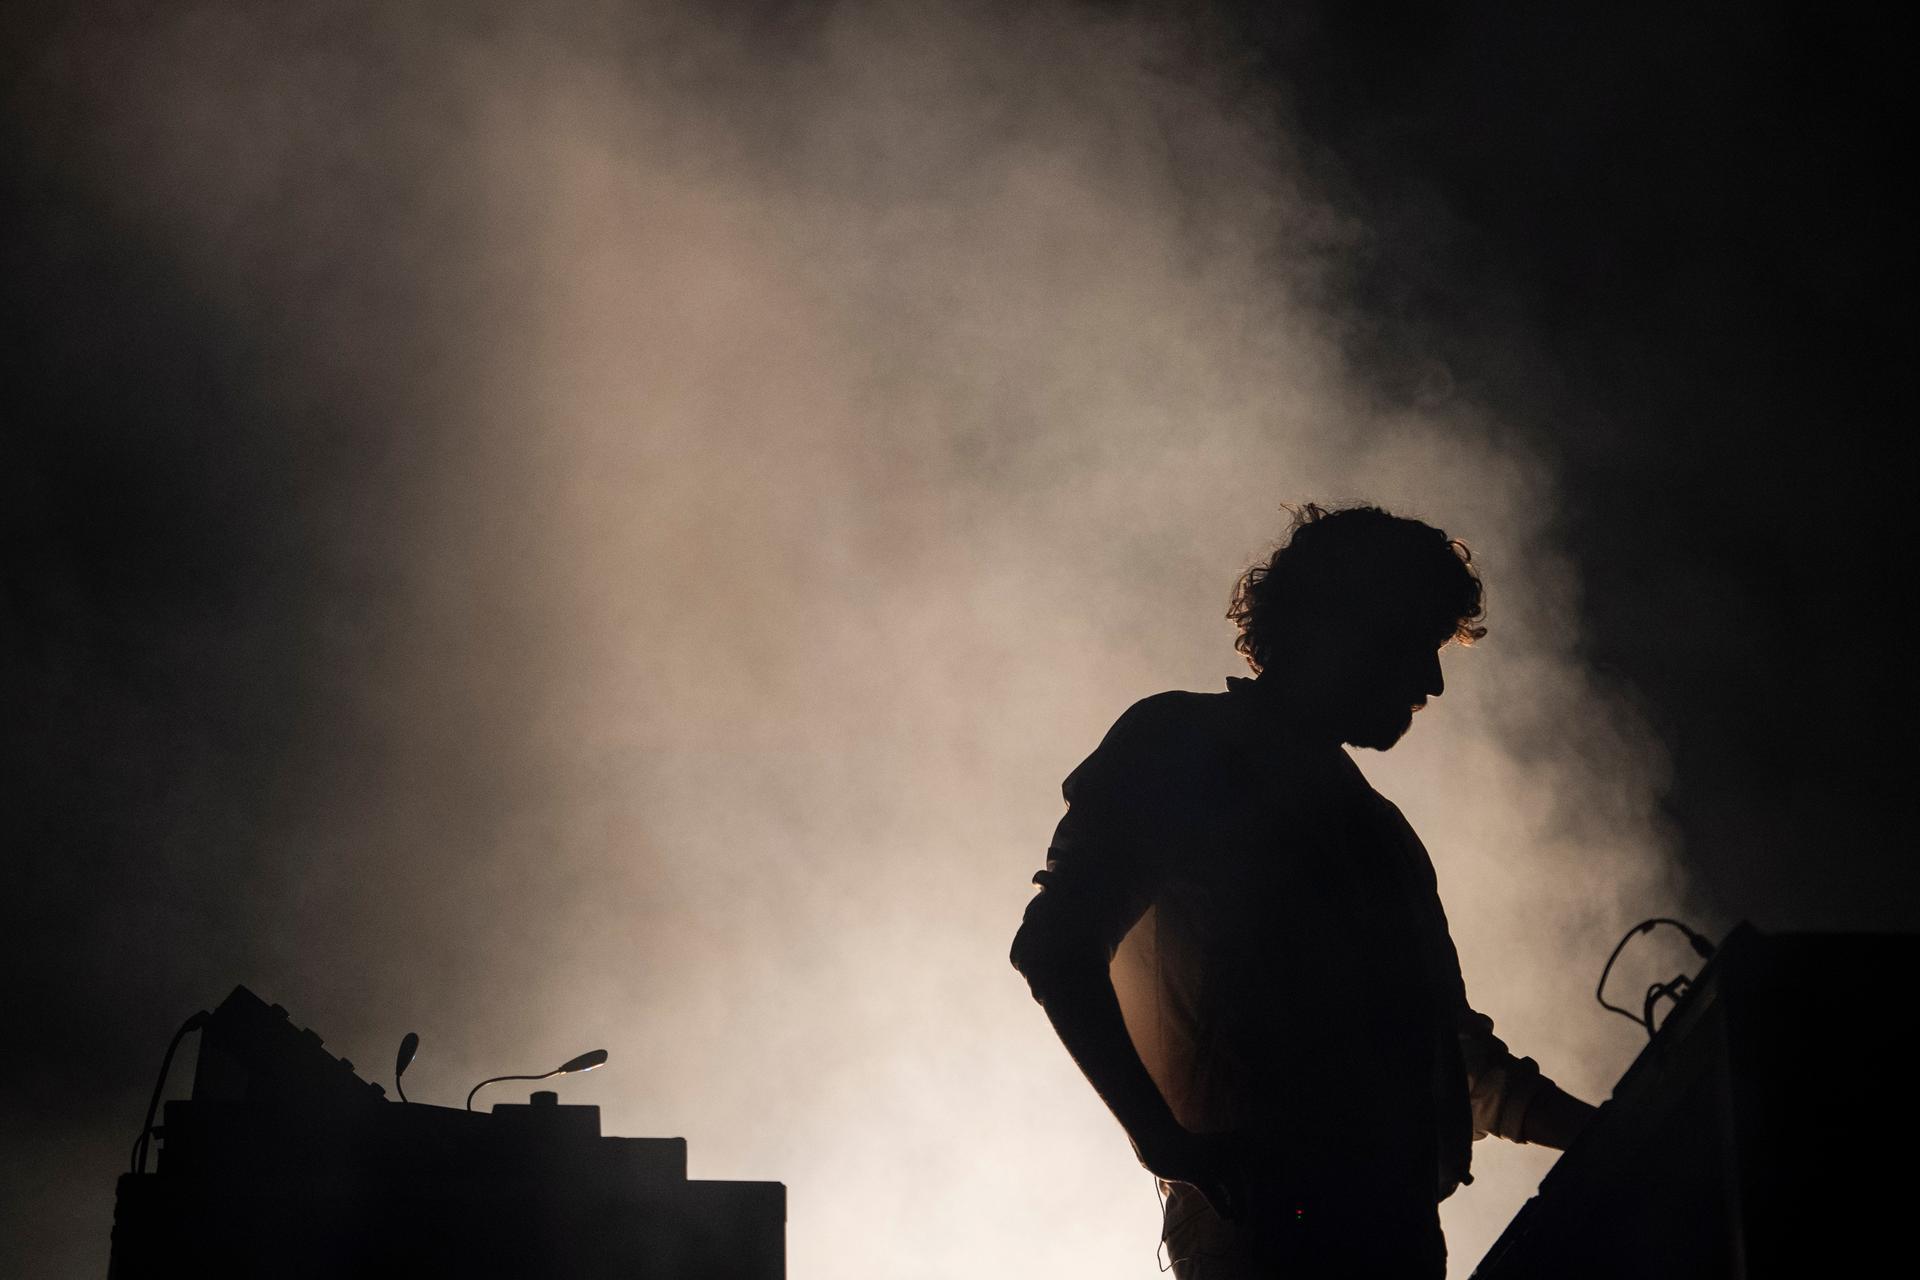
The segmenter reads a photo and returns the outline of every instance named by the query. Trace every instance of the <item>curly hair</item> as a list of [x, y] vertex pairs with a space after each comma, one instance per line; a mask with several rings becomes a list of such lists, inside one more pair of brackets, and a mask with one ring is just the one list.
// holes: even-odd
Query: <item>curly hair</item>
[[1293, 517], [1287, 538], [1268, 559], [1249, 568], [1237, 581], [1226, 616], [1239, 629], [1235, 646], [1257, 675], [1283, 652], [1290, 637], [1330, 611], [1365, 601], [1396, 607], [1417, 622], [1431, 621], [1435, 637], [1468, 645], [1486, 634], [1484, 589], [1464, 543], [1427, 524], [1366, 505], [1332, 509], [1310, 504], [1285, 508]]

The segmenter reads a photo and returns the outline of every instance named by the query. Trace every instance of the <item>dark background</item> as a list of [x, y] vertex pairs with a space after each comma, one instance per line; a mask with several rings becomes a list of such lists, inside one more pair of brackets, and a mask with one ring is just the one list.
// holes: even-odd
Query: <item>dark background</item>
[[1906, 485], [1895, 447], [1906, 429], [1904, 250], [1893, 197], [1905, 103], [1888, 34], [1866, 11], [1775, 5], [1574, 4], [1530, 7], [1363, 4], [1272, 8], [1242, 19], [1257, 70], [1286, 84], [1297, 122], [1377, 236], [1355, 271], [1350, 297], [1368, 317], [1369, 355], [1390, 370], [1404, 351], [1434, 352], [1558, 462], [1566, 486], [1559, 527], [1584, 580], [1590, 661], [1631, 691], [1674, 755], [1675, 779], [1668, 800], [1697, 889], [1729, 913], [1780, 928], [1913, 928], [1919, 885], [1895, 821], [1905, 790], [1899, 712], [1912, 686], [1892, 632], [1912, 575], [1898, 534]]
[[[1562, 475], [1558, 531], [1583, 580], [1590, 662], [1644, 711], [1673, 756], [1669, 809], [1699, 902], [1772, 928], [1913, 929], [1920, 907], [1902, 823], [1908, 661], [1894, 632], [1912, 581], [1904, 539], [1907, 356], [1906, 244], [1891, 195], [1905, 154], [1899, 44], [1870, 10], [1754, 4], [1419, 5], [1370, 2], [1212, 8], [1192, 21], [1194, 45], [1261, 110], [1279, 109], [1318, 180], [1370, 230], [1326, 302], [1355, 318], [1356, 355], [1377, 370], [1382, 395], [1415, 398], [1434, 359]], [[273, 359], [274, 329], [197, 303], [194, 281], [94, 197], [83, 93], [41, 57], [63, 19], [12, 12], [3, 23], [5, 215], [0, 237], [5, 640], [0, 659], [7, 718], [7, 1096], [41, 1135], [100, 1123], [100, 1108], [143, 1090], [176, 1009], [160, 999], [158, 959], [143, 952], [154, 906], [244, 890], [245, 865], [203, 860], [168, 837], [183, 814], [226, 805], [245, 844], [245, 813], [272, 800], [276, 743], [334, 692], [295, 640], [317, 622], [321, 506], [366, 447], [354, 405], [304, 399], [290, 422], [256, 377]], [[0, 1252], [12, 1272], [97, 1229], [115, 1168], [83, 1187], [48, 1189]], [[272, 939], [206, 934], [207, 965], [245, 973]]]

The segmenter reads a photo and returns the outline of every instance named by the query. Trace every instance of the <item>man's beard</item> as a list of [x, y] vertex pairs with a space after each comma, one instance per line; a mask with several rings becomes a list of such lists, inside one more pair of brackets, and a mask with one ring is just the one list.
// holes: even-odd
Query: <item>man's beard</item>
[[1395, 745], [1409, 730], [1413, 715], [1411, 706], [1404, 706], [1392, 711], [1382, 711], [1363, 717], [1356, 717], [1343, 736], [1343, 741], [1351, 746], [1385, 751]]

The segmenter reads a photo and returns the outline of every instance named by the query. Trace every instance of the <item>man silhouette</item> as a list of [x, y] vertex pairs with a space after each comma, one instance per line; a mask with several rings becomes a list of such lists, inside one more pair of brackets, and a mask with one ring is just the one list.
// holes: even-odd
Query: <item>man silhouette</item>
[[1429, 857], [1399, 811], [1368, 785], [1341, 745], [1388, 750], [1443, 687], [1439, 650], [1484, 636], [1482, 589], [1464, 546], [1433, 527], [1370, 507], [1333, 510], [1301, 509], [1286, 544], [1240, 579], [1229, 612], [1255, 679], [1229, 679], [1225, 694], [1163, 693], [1133, 705], [1063, 785], [1068, 804], [1011, 955], [1065, 1045], [1167, 1195], [1162, 1234], [1179, 1280], [1341, 1276], [1442, 1277], [1446, 1262], [1436, 1205], [1469, 1177], [1470, 1140], [1489, 1134], [1563, 1149], [1594, 1111], [1514, 1056], [1468, 1004]]

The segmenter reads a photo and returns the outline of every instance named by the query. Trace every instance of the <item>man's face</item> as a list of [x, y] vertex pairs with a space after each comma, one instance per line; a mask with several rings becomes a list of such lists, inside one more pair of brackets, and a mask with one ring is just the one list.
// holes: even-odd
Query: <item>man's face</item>
[[1302, 669], [1296, 672], [1297, 687], [1314, 720], [1346, 744], [1380, 750], [1391, 748], [1409, 730], [1414, 714], [1445, 690], [1438, 652], [1451, 636], [1451, 626], [1437, 627], [1431, 621], [1371, 611], [1357, 611], [1350, 616], [1327, 620], [1319, 642], [1303, 654]]

